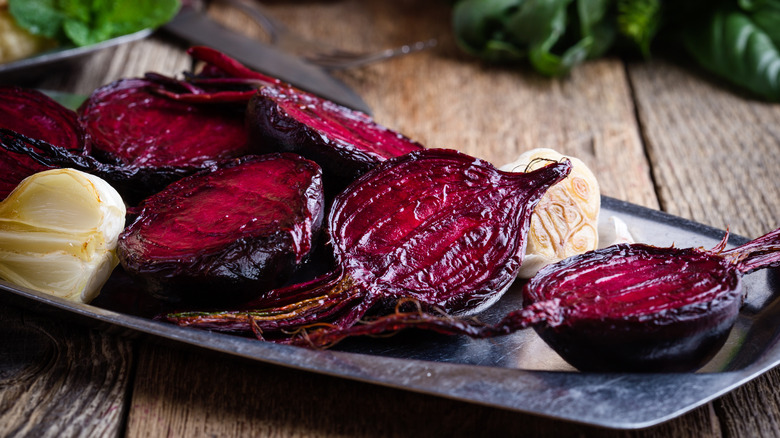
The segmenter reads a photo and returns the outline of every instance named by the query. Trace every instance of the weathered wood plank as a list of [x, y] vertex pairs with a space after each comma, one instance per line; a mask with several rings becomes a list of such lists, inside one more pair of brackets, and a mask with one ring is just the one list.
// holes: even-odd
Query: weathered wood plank
[[702, 408], [684, 417], [653, 428], [637, 431], [611, 431], [435, 397], [237, 359], [205, 351], [176, 351], [166, 347], [151, 345], [141, 348], [138, 374], [128, 421], [128, 437], [156, 436], [274, 436], [322, 437], [341, 436], [359, 437], [514, 436], [683, 437], [697, 438], [720, 436], [717, 422], [713, 423], [709, 407]]
[[[630, 66], [629, 72], [636, 96], [638, 111], [663, 209], [671, 213], [719, 228], [729, 227], [732, 232], [750, 237], [756, 237], [780, 226], [780, 134], [780, 105], [757, 102], [746, 98], [679, 67], [662, 61]], [[773, 370], [715, 402], [715, 407], [726, 436], [780, 436], [780, 396], [777, 391], [778, 370]]]
[[61, 437], [122, 436], [123, 432], [123, 421], [126, 414], [126, 397], [129, 386], [133, 356], [131, 342], [17, 308], [3, 305], [0, 309], [0, 422], [0, 436]]
[[732, 232], [753, 238], [780, 226], [780, 105], [759, 102], [746, 98], [675, 65], [659, 60], [631, 67], [630, 76], [635, 89], [637, 106], [663, 210], [670, 213], [723, 229], [729, 227]]

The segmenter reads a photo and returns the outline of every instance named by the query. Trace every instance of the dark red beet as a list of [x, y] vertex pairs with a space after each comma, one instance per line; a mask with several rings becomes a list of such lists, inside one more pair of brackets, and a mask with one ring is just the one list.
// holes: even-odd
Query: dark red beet
[[79, 108], [79, 121], [83, 125], [87, 141], [91, 148], [93, 156], [102, 162], [140, 168], [173, 167], [194, 170], [204, 168], [215, 161], [242, 156], [248, 152], [247, 132], [244, 126], [242, 108], [207, 105], [198, 105], [170, 100], [152, 91], [162, 87], [160, 83], [144, 79], [123, 79], [94, 91], [87, 101]]
[[28, 137], [42, 140], [59, 147], [73, 151], [81, 151], [83, 142], [75, 113], [37, 90], [17, 87], [0, 87], [0, 113], [4, 114], [0, 120], [0, 127], [12, 130]]
[[250, 142], [256, 153], [279, 152], [294, 152], [317, 162], [322, 166], [329, 192], [336, 194], [360, 175], [384, 160], [422, 149], [422, 145], [374, 122], [369, 115], [339, 105], [247, 68], [237, 61], [210, 48], [198, 46], [190, 49], [188, 53], [195, 59], [207, 63], [199, 74], [188, 78], [176, 92], [166, 88], [154, 90], [159, 94], [176, 101], [193, 103], [248, 102], [246, 119], [250, 132]]
[[340, 191], [344, 186], [382, 161], [414, 151], [424, 149], [422, 145], [374, 122], [370, 116], [294, 88], [278, 86], [261, 88], [248, 104], [247, 115], [247, 124], [253, 144], [267, 150], [278, 150], [298, 153], [320, 163], [328, 181], [338, 180], [335, 190]]
[[338, 331], [324, 330], [310, 334], [306, 341], [314, 345], [329, 345], [348, 336], [380, 333], [414, 327], [452, 334], [464, 334], [474, 337], [489, 337], [502, 335], [533, 326], [543, 339], [571, 364], [583, 371], [651, 372], [690, 371], [698, 369], [719, 350], [735, 322], [744, 297], [741, 279], [744, 274], [758, 269], [780, 265], [780, 228], [745, 245], [724, 252], [725, 238], [721, 245], [709, 251], [698, 249], [660, 248], [642, 244], [618, 245], [572, 257], [542, 269], [523, 289], [524, 308], [511, 313], [496, 325], [487, 325], [472, 321], [431, 315], [424, 313], [399, 313], [378, 319], [368, 324]]
[[307, 257], [323, 220], [323, 199], [320, 168], [315, 163], [292, 154], [271, 154], [263, 156], [249, 156], [214, 171], [196, 174], [178, 181], [143, 202], [139, 216], [120, 236], [118, 252], [122, 265], [127, 272], [143, 280], [152, 294], [170, 301], [188, 303], [194, 302], [224, 305], [246, 300], [285, 281]]
[[[24, 136], [45, 141], [75, 154], [81, 154], [83, 150], [83, 143], [75, 112], [71, 111], [37, 90], [14, 87], [0, 87], [0, 128], [7, 129]], [[0, 199], [5, 198], [25, 177], [50, 168], [23, 154], [15, 153], [3, 148], [0, 152]]]
[[[5, 163], [12, 163], [8, 172], [0, 177], [0, 181], [9, 186], [14, 181], [40, 171], [52, 168], [72, 168], [96, 175], [106, 180], [120, 193], [124, 201], [132, 205], [163, 188], [170, 183], [192, 173], [193, 169], [174, 167], [136, 167], [102, 163], [90, 155], [81, 154], [58, 147], [41, 140], [32, 139], [10, 130], [0, 128], [0, 158]], [[19, 159], [18, 165], [14, 160]]]
[[547, 188], [566, 176], [572, 167], [569, 162], [555, 163], [530, 173], [508, 173], [499, 171], [487, 162], [453, 151], [432, 149], [412, 153], [386, 161], [362, 177], [336, 198], [329, 217], [329, 230], [338, 267], [335, 271], [309, 282], [271, 291], [246, 306], [249, 310], [209, 313], [182, 313], [167, 316], [168, 320], [179, 324], [228, 331], [250, 331], [267, 333], [284, 329], [293, 329], [316, 323], [329, 323], [335, 328], [350, 327], [376, 303], [392, 308], [399, 299], [413, 298], [427, 309], [442, 309], [455, 314], [472, 313], [491, 304], [500, 297], [513, 280], [522, 259], [531, 212]]
[[645, 245], [618, 245], [585, 256], [572, 258], [542, 271], [525, 286], [523, 294], [526, 305], [555, 300], [562, 311], [560, 319], [535, 326], [536, 332], [569, 363], [582, 371], [691, 371], [699, 368], [711, 358], [724, 343], [736, 319], [744, 294], [738, 269], [725, 258], [697, 249], [658, 248]]

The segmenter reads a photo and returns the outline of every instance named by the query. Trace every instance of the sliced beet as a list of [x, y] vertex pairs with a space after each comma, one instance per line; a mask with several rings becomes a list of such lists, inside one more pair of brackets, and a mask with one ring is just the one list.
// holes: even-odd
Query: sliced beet
[[[83, 141], [77, 121], [76, 113], [66, 108], [37, 90], [14, 87], [0, 87], [0, 128], [10, 130], [23, 136], [44, 141], [75, 154], [81, 154], [83, 150]], [[25, 154], [13, 152], [3, 148], [0, 152], [0, 199], [4, 198], [26, 177], [52, 167], [37, 162]]]
[[375, 319], [367, 324], [339, 330], [321, 330], [308, 335], [304, 343], [317, 346], [331, 345], [346, 337], [382, 333], [415, 327], [450, 334], [463, 334], [478, 338], [494, 337], [531, 327], [568, 362], [582, 371], [617, 372], [687, 372], [697, 370], [712, 357], [724, 343], [735, 322], [745, 294], [741, 281], [743, 274], [762, 268], [780, 266], [780, 228], [734, 249], [723, 251], [726, 239], [718, 247], [708, 251], [696, 248], [660, 248], [642, 244], [621, 244], [572, 257], [544, 268], [523, 287], [523, 309], [512, 312], [496, 325], [421, 312], [397, 313]]
[[0, 128], [0, 158], [4, 166], [8, 163], [9, 170], [0, 176], [0, 189], [15, 187], [14, 181], [40, 171], [53, 168], [72, 168], [96, 175], [107, 181], [119, 192], [126, 203], [134, 205], [151, 194], [160, 190], [172, 182], [193, 173], [193, 169], [176, 167], [137, 167], [102, 163], [91, 156], [55, 146], [42, 140], [33, 139], [7, 129]]
[[0, 87], [0, 113], [4, 114], [0, 120], [0, 127], [12, 130], [28, 137], [42, 140], [59, 147], [72, 151], [81, 151], [83, 147], [83, 141], [75, 112], [65, 107], [37, 90], [18, 87]]
[[531, 212], [548, 187], [565, 177], [571, 169], [570, 162], [554, 163], [529, 173], [502, 173], [486, 162], [455, 151], [430, 149], [415, 152], [386, 161], [367, 173], [336, 198], [327, 221], [337, 266], [334, 271], [312, 281], [271, 291], [237, 311], [202, 313], [180, 313], [167, 316], [167, 320], [180, 324], [219, 330], [269, 333], [298, 328], [317, 323], [329, 323], [332, 329], [349, 327], [376, 305], [379, 312], [392, 309], [399, 300], [413, 299], [429, 310], [442, 309], [455, 314], [472, 314], [497, 300], [513, 280], [521, 263]]
[[244, 126], [242, 106], [228, 105], [200, 105], [167, 99], [153, 90], [163, 88], [165, 84], [145, 79], [122, 79], [96, 90], [79, 109], [79, 120], [84, 128], [87, 141], [94, 157], [102, 162], [140, 168], [172, 167], [195, 170], [204, 168], [216, 161], [242, 156], [248, 152], [247, 132]]
[[422, 149], [422, 145], [396, 132], [374, 122], [372, 118], [364, 113], [347, 108], [309, 93], [288, 86], [262, 87], [247, 105], [247, 124], [253, 144], [267, 150], [278, 150], [298, 153], [319, 163], [322, 167], [328, 181], [339, 181], [334, 190], [341, 190], [344, 186], [384, 160]]
[[200, 173], [180, 180], [144, 201], [137, 219], [120, 235], [118, 254], [125, 270], [143, 281], [153, 295], [172, 302], [191, 303], [226, 304], [248, 299], [287, 280], [294, 270], [303, 263], [312, 249], [313, 240], [319, 231], [323, 217], [323, 200], [320, 168], [315, 163], [292, 154], [271, 154], [263, 156], [249, 156], [213, 171]]
[[187, 51], [195, 59], [206, 63], [199, 74], [188, 77], [179, 90], [155, 89], [156, 93], [178, 102], [198, 104], [226, 102], [248, 102], [246, 119], [250, 134], [250, 141], [255, 153], [282, 152], [293, 152], [318, 162], [323, 168], [328, 191], [334, 194], [372, 167], [386, 159], [423, 149], [422, 145], [396, 132], [378, 124], [367, 114], [347, 108], [294, 87], [279, 80], [251, 70], [232, 58], [210, 48], [198, 46]]
[[698, 249], [660, 248], [639, 244], [614, 246], [583, 256], [576, 256], [543, 270], [526, 285], [523, 291], [524, 305], [555, 300], [562, 311], [560, 319], [535, 326], [537, 333], [569, 363], [582, 371], [691, 371], [699, 368], [711, 358], [724, 343], [737, 317], [744, 295], [739, 270], [725, 258]]

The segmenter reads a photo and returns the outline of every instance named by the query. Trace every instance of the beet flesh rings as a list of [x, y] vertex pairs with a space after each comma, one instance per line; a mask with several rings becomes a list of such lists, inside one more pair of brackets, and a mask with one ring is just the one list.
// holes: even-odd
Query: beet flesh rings
[[272, 87], [262, 87], [250, 100], [247, 109], [247, 124], [253, 145], [258, 145], [264, 152], [277, 150], [298, 153], [319, 163], [323, 168], [327, 185], [335, 182], [327, 190], [334, 193], [340, 191], [349, 183], [382, 161], [414, 151], [421, 150], [423, 146], [394, 131], [375, 123], [370, 116], [347, 108], [292, 87], [279, 85]]
[[123, 79], [96, 90], [79, 110], [79, 117], [94, 156], [103, 162], [139, 167], [158, 167], [203, 168], [205, 163], [241, 156], [247, 153], [247, 136], [241, 114], [217, 105], [203, 105], [197, 106], [161, 97], [150, 89], [160, 86], [146, 79]]
[[661, 248], [639, 244], [614, 246], [568, 259], [542, 269], [523, 289], [524, 305], [556, 301], [561, 311], [560, 318], [535, 326], [536, 332], [569, 363], [583, 371], [691, 371], [699, 368], [711, 358], [724, 343], [737, 316], [743, 297], [739, 270], [729, 260], [704, 250], [689, 248]]
[[514, 278], [521, 263], [532, 210], [547, 188], [564, 178], [571, 170], [570, 162], [554, 163], [529, 173], [503, 173], [485, 161], [451, 150], [428, 149], [387, 160], [361, 177], [336, 198], [327, 221], [338, 268], [316, 280], [271, 291], [241, 310], [208, 313], [200, 312], [170, 314], [165, 318], [174, 323], [218, 330], [268, 333], [299, 328], [319, 323], [330, 324], [323, 332], [351, 327], [375, 305], [384, 304], [377, 312], [386, 312], [401, 300], [414, 299], [428, 312], [437, 309], [456, 314], [471, 314], [498, 300]]
[[[76, 113], [62, 106], [47, 96], [35, 90], [12, 87], [0, 87], [0, 128], [4, 128], [26, 137], [42, 140], [76, 154], [83, 152], [81, 131], [78, 124]], [[25, 154], [12, 152], [3, 147], [0, 152], [4, 156], [0, 160], [0, 199], [4, 198], [25, 178], [33, 174], [54, 167], [41, 164]]]
[[264, 290], [278, 285], [286, 280], [311, 251], [313, 238], [319, 231], [323, 218], [323, 199], [320, 168], [315, 163], [292, 154], [270, 154], [263, 156], [250, 156], [214, 171], [194, 175], [176, 182], [144, 201], [140, 215], [120, 236], [118, 253], [124, 268], [144, 281], [152, 294], [170, 301], [189, 303], [236, 303], [258, 295]]
[[337, 261], [353, 280], [392, 300], [411, 297], [428, 306], [435, 306], [454, 314], [475, 313], [496, 301], [512, 281], [520, 265], [531, 211], [548, 187], [564, 177], [570, 169], [569, 163], [558, 163], [529, 174], [511, 174], [500, 172], [485, 162], [453, 151], [431, 149], [388, 161], [361, 179], [338, 198], [330, 213], [330, 232]]

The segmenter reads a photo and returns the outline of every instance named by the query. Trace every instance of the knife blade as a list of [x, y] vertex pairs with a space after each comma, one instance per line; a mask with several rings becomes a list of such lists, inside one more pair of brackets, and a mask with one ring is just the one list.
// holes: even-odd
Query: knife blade
[[327, 73], [324, 69], [275, 48], [262, 42], [233, 31], [212, 20], [206, 13], [198, 11], [188, 6], [183, 6], [177, 15], [163, 27], [165, 31], [193, 45], [207, 46], [219, 51], [239, 61], [248, 67], [260, 72], [282, 80], [302, 89], [350, 108], [370, 114], [370, 108], [359, 95], [345, 84]]

